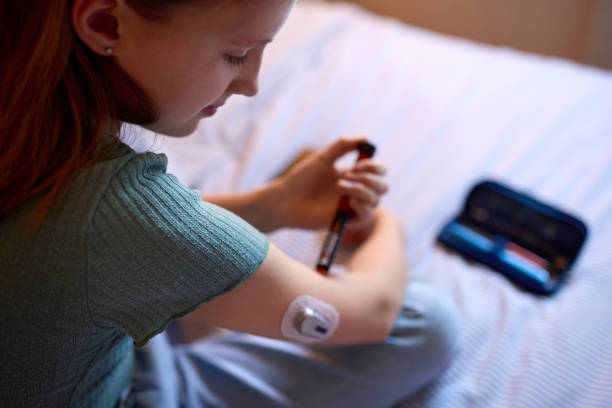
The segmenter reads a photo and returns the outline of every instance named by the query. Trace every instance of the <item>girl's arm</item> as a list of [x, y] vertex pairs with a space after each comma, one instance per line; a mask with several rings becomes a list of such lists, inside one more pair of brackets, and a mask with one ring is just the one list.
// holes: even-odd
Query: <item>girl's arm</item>
[[199, 307], [190, 317], [208, 323], [233, 330], [274, 338], [285, 339], [280, 329], [282, 319], [290, 303], [299, 296], [307, 294], [333, 306], [339, 312], [340, 322], [335, 334], [326, 340], [326, 344], [346, 344], [382, 341], [390, 332], [400, 309], [406, 282], [403, 229], [396, 218], [384, 210], [377, 210], [374, 216], [372, 232], [356, 251], [348, 264], [346, 273], [327, 276], [323, 276], [289, 257], [272, 244], [264, 262], [249, 279], [235, 289], [217, 297]]
[[228, 209], [246, 220], [261, 231], [268, 232], [284, 227], [311, 229], [326, 229], [330, 223], [341, 195], [348, 195], [350, 204], [357, 216], [348, 223], [349, 230], [357, 230], [371, 224], [373, 210], [377, 205], [381, 195], [387, 191], [387, 184], [384, 178], [385, 168], [379, 161], [371, 159], [363, 160], [349, 170], [341, 171], [335, 168], [335, 163], [338, 158], [356, 149], [359, 143], [366, 140], [362, 138], [342, 138], [323, 149], [312, 153], [290, 168], [287, 172], [264, 187], [244, 193], [203, 196], [204, 200]]
[[261, 188], [242, 193], [237, 193], [218, 195], [203, 195], [202, 200], [218, 205], [236, 214], [264, 233], [271, 232], [282, 227], [286, 226], [282, 219], [271, 209], [278, 208], [281, 193], [278, 181], [274, 181], [269, 184]]

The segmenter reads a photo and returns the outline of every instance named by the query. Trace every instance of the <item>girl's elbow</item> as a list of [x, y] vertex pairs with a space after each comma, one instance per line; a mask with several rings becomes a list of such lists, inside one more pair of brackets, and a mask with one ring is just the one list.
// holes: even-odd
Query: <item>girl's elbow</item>
[[375, 308], [376, 312], [373, 319], [376, 323], [372, 331], [373, 338], [370, 341], [377, 342], [382, 342], [391, 334], [395, 326], [397, 318], [399, 314], [401, 306], [401, 301], [389, 296], [384, 296], [379, 299]]

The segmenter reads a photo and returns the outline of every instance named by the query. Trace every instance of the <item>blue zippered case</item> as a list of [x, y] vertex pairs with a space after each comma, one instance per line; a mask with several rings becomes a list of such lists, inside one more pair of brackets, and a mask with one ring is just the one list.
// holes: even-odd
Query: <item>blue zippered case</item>
[[587, 236], [587, 227], [581, 220], [534, 198], [527, 194], [516, 191], [495, 181], [486, 180], [475, 185], [468, 195], [461, 213], [444, 226], [438, 236], [438, 241], [445, 246], [460, 253], [468, 259], [482, 263], [502, 273], [515, 283], [524, 289], [536, 293], [549, 295], [557, 291], [567, 279], [570, 269], [579, 253]]

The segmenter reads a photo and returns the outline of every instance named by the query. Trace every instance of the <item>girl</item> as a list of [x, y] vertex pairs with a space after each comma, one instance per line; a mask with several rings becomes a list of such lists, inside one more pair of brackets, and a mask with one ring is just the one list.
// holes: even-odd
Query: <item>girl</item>
[[[165, 172], [165, 155], [137, 154], [119, 140], [121, 124], [128, 121], [169, 136], [188, 136], [202, 119], [215, 113], [232, 94], [255, 95], [262, 53], [285, 20], [294, 2], [287, 0], [43, 0], [31, 2], [2, 2], [1, 18], [3, 60], [0, 107], [0, 233], [2, 346], [0, 399], [9, 406], [203, 406], [390, 406], [439, 375], [450, 359], [457, 339], [457, 318], [452, 304], [433, 288], [416, 282], [406, 286], [403, 226], [391, 213], [375, 207], [387, 189], [382, 163], [366, 159], [347, 172], [335, 171], [334, 161], [355, 148], [363, 139], [343, 138], [309, 157], [281, 178], [251, 193], [202, 198]], [[340, 194], [348, 195], [356, 216], [350, 227], [370, 231], [353, 255], [344, 274], [324, 277], [285, 255], [261, 233], [283, 227], [326, 228]], [[152, 340], [172, 319], [189, 313], [191, 320], [280, 340], [230, 334], [199, 342], [188, 348], [170, 347], [161, 335]], [[305, 347], [297, 343], [322, 343]]]

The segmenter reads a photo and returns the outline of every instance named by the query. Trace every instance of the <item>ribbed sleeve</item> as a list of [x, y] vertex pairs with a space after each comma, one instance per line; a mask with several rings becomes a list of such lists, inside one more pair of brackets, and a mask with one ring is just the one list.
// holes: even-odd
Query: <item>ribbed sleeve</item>
[[262, 262], [268, 250], [268, 239], [239, 217], [217, 206], [202, 202], [199, 192], [184, 188], [173, 176], [165, 173], [166, 156], [148, 153], [136, 155], [120, 169], [101, 198], [92, 220], [88, 237], [88, 299], [90, 312], [95, 323], [103, 327], [116, 326], [132, 337], [137, 345], [143, 344], [151, 337], [161, 331], [171, 319], [191, 311], [201, 303], [233, 288], [250, 276]]

